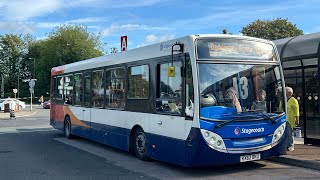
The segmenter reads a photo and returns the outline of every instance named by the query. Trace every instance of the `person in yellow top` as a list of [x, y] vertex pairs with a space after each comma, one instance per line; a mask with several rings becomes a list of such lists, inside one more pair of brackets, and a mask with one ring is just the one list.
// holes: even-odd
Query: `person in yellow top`
[[294, 128], [298, 125], [299, 121], [299, 105], [297, 100], [292, 96], [293, 94], [293, 89], [290, 87], [286, 87], [287, 108], [287, 120], [290, 125], [291, 128], [287, 128], [289, 131], [288, 136], [289, 134], [288, 145], [288, 151], [293, 151], [294, 149], [294, 141], [293, 128]]

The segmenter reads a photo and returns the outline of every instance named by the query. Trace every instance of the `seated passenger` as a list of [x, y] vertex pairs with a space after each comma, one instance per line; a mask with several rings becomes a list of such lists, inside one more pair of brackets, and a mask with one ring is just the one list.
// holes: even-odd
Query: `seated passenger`
[[231, 100], [232, 102], [232, 106], [236, 108], [237, 112], [242, 112], [242, 109], [239, 101], [237, 97], [237, 92], [235, 88], [233, 87], [229, 87], [231, 88], [227, 89], [227, 91], [226, 91], [224, 96], [225, 100]]
[[266, 92], [264, 90], [260, 89], [258, 93], [258, 99], [254, 101], [251, 107], [252, 110], [257, 110], [262, 112], [266, 112], [267, 110], [266, 103], [265, 98], [266, 100]]

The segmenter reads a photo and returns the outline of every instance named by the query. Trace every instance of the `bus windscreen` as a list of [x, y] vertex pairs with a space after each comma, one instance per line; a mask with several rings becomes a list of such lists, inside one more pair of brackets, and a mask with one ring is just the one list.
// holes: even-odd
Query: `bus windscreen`
[[229, 39], [223, 38], [225, 39], [219, 38], [214, 39], [212, 38], [208, 38], [204, 39], [198, 39], [196, 44], [197, 48], [197, 56], [199, 60], [218, 59], [222, 59], [253, 60], [257, 60], [274, 61], [275, 59], [274, 47], [271, 44], [254, 41], [238, 39]]

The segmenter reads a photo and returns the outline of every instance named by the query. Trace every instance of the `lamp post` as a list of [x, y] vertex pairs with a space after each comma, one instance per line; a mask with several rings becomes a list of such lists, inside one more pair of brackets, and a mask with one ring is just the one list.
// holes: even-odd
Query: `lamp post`
[[34, 88], [36, 79], [35, 74], [35, 58], [29, 58], [27, 59], [31, 59], [29, 60], [33, 59], [33, 78], [31, 78], [29, 82], [30, 90], [29, 88], [31, 96], [30, 107], [30, 111], [32, 111], [32, 100], [33, 96], [32, 96], [34, 93]]
[[33, 59], [33, 79], [36, 79], [35, 74], [35, 58], [29, 58], [27, 59], [31, 59], [29, 60]]

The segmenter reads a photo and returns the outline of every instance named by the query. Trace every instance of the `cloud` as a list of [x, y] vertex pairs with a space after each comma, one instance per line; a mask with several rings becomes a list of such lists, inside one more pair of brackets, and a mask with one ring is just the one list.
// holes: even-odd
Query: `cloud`
[[[31, 21], [21, 22], [14, 22], [16, 21], [10, 22], [0, 22], [0, 32], [8, 33], [12, 33], [23, 34], [32, 33], [37, 30], [40, 29], [52, 29], [61, 25], [66, 24], [85, 24], [105, 21], [106, 19], [105, 18], [93, 17], [89, 17], [87, 18], [77, 19], [73, 20], [57, 22], [35, 22]], [[88, 25], [87, 28], [96, 30], [101, 28], [100, 26], [96, 25]]]
[[108, 28], [105, 29], [100, 32], [102, 36], [109, 36], [115, 33], [125, 34], [131, 31], [142, 31], [159, 30], [166, 30], [169, 28], [165, 27], [153, 26], [145, 25], [133, 24], [117, 25], [113, 24]]
[[19, 1], [9, 0], [1, 0], [0, 2], [1, 18], [6, 20], [7, 21], [23, 21], [28, 19], [32, 17], [35, 17], [51, 13], [55, 11], [63, 6], [62, 0], [23, 0]]
[[137, 47], [140, 47], [148, 45], [157, 43], [173, 39], [175, 38], [175, 35], [171, 34], [168, 34], [157, 36], [153, 34], [149, 34], [151, 35], [147, 35], [145, 38], [143, 43], [137, 45]]
[[64, 23], [75, 23], [79, 24], [84, 23], [89, 23], [102, 22], [107, 20], [106, 18], [96, 17], [86, 17], [88, 18], [83, 18], [72, 20], [67, 21]]
[[168, 1], [156, 0], [135, 0], [134, 4], [133, 2], [128, 0], [70, 0], [72, 1], [64, 0], [0, 0], [0, 19], [8, 21], [24, 21], [32, 18], [50, 14], [62, 9], [67, 9], [77, 7], [92, 7], [104, 9], [115, 8], [122, 8], [139, 7], [150, 6], [158, 3], [162, 3]]
[[62, 24], [58, 22], [41, 22], [37, 23], [29, 23], [32, 24], [36, 27], [39, 28], [52, 28], [57, 27]]
[[142, 7], [150, 6], [161, 3], [165, 3], [169, 1], [170, 0], [135, 0], [134, 2], [131, 0], [77, 0], [79, 1], [69, 2], [68, 5], [69, 6], [73, 7], [78, 6], [95, 7], [100, 7], [108, 9], [115, 8], [123, 8]]
[[0, 22], [0, 32], [8, 33], [19, 34], [25, 34], [32, 33], [35, 29], [36, 27], [34, 25], [25, 23], [11, 22]]
[[[234, 5], [213, 7], [208, 10], [208, 12], [216, 12], [194, 18], [187, 18], [175, 21], [168, 25], [166, 25], [172, 29], [177, 29], [181, 27], [185, 27], [183, 29], [190, 32], [191, 31], [198, 32], [202, 30], [207, 30], [211, 26], [213, 30], [219, 28], [220, 33], [222, 29], [227, 26], [232, 27], [245, 26], [256, 19], [260, 19], [264, 20], [269, 19], [274, 19], [278, 17], [284, 17], [282, 18], [292, 17], [291, 12], [294, 11], [307, 11], [310, 7], [310, 2], [294, 1], [285, 1], [280, 3], [258, 4], [252, 4], [242, 3], [242, 5], [236, 4]], [[298, 17], [293, 18], [305, 19], [304, 14], [301, 13]], [[230, 32], [236, 34], [239, 32]]]

